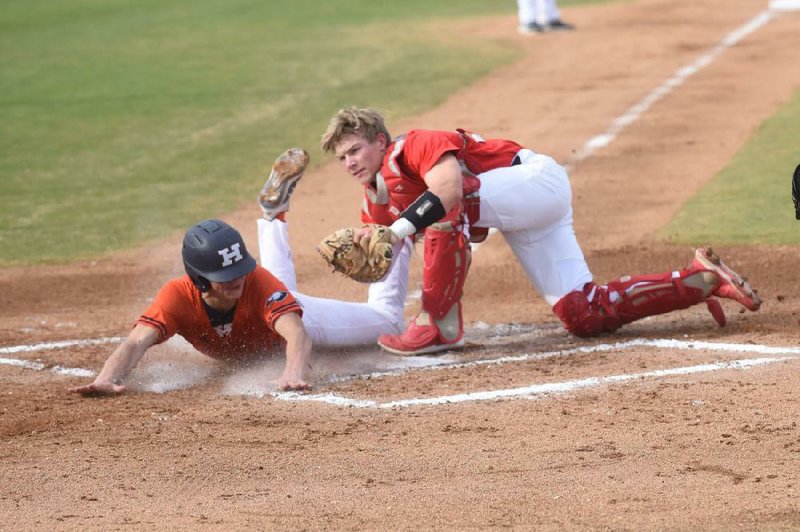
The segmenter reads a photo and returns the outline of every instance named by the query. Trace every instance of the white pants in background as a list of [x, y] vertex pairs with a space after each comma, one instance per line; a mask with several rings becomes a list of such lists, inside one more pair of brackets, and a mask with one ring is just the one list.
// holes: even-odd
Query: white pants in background
[[542, 25], [546, 25], [556, 20], [560, 20], [560, 14], [555, 0], [518, 0], [518, 7], [519, 21], [521, 25], [536, 23]]
[[407, 290], [409, 262], [412, 246], [409, 238], [395, 248], [395, 256], [390, 271], [382, 281], [370, 284], [367, 303], [361, 303], [314, 297], [297, 292], [297, 280], [288, 239], [287, 223], [278, 220], [270, 221], [263, 219], [257, 219], [260, 257], [261, 265], [282, 281], [295, 296], [303, 309], [303, 323], [314, 345], [320, 347], [339, 347], [375, 344], [381, 334], [400, 334], [404, 329], [404, 306]]

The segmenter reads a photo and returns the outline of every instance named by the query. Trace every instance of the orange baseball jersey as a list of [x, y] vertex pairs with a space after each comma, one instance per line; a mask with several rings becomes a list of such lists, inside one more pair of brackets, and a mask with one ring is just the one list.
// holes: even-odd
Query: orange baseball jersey
[[424, 180], [425, 175], [444, 154], [451, 153], [459, 160], [463, 171], [465, 199], [476, 193], [481, 185], [477, 176], [492, 169], [511, 166], [515, 157], [522, 147], [515, 142], [503, 139], [483, 139], [477, 134], [460, 129], [452, 131], [421, 130], [417, 129], [396, 138], [388, 147], [374, 188], [366, 187], [361, 221], [389, 225], [428, 188]]
[[199, 290], [194, 285], [188, 275], [170, 281], [163, 286], [150, 306], [136, 322], [154, 328], [159, 332], [159, 344], [175, 334], [181, 335], [199, 351], [213, 358], [228, 359], [271, 351], [284, 341], [274, 330], [274, 322], [283, 315], [292, 311], [302, 315], [302, 310], [295, 298], [280, 281], [264, 268], [257, 267], [246, 278], [242, 296], [236, 305], [232, 323], [225, 324], [213, 327]]

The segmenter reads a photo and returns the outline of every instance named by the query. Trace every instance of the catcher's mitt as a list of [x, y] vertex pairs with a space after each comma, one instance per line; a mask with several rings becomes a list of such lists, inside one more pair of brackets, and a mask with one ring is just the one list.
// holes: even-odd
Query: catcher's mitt
[[378, 281], [384, 277], [390, 268], [393, 256], [390, 228], [386, 226], [373, 224], [363, 226], [372, 228], [373, 232], [370, 237], [361, 239], [359, 243], [355, 243], [353, 239], [355, 228], [343, 228], [322, 239], [317, 249], [322, 256], [333, 269], [356, 281], [370, 283]]

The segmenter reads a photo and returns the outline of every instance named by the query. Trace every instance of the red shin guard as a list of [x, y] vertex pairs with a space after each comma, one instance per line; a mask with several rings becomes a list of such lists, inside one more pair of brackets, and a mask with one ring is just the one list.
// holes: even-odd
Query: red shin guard
[[425, 231], [423, 285], [422, 296], [422, 309], [428, 312], [434, 320], [442, 320], [454, 305], [460, 301], [468, 270], [471, 256], [469, 245], [463, 232], [456, 230], [451, 223], [441, 223], [430, 227]]
[[[697, 274], [699, 270], [691, 268], [676, 272], [620, 278], [605, 285], [586, 284], [583, 289], [571, 292], [560, 299], [553, 308], [554, 313], [560, 318], [565, 328], [574, 335], [584, 337], [592, 336], [605, 332], [611, 332], [626, 324], [645, 317], [666, 313], [675, 310], [687, 308], [705, 300], [707, 296], [702, 289], [688, 286], [682, 282], [691, 275]], [[720, 323], [716, 315], [715, 319]]]

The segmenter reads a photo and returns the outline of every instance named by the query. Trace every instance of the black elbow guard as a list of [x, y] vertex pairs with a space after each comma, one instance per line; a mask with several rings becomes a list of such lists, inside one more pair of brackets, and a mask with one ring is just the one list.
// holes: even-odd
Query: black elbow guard
[[426, 189], [408, 208], [404, 210], [400, 217], [407, 219], [419, 232], [424, 229], [444, 218], [447, 213], [439, 197], [434, 194], [430, 191]]

